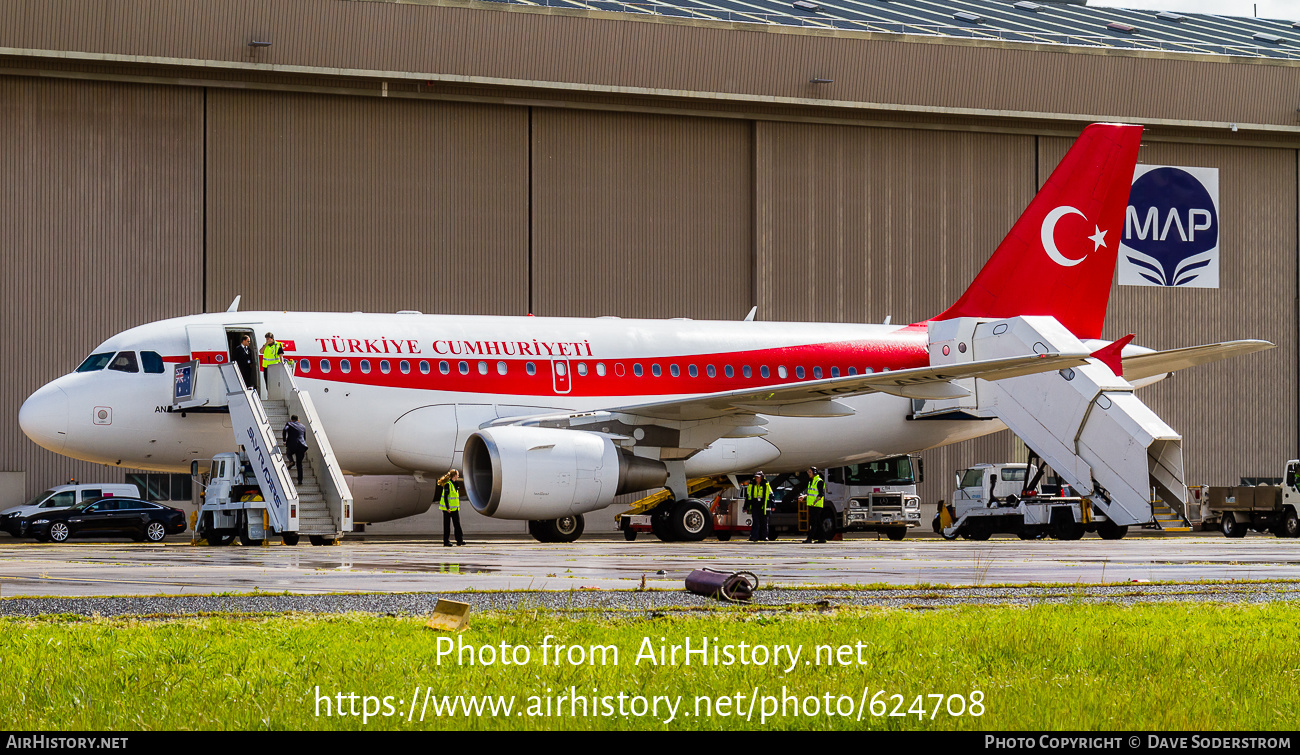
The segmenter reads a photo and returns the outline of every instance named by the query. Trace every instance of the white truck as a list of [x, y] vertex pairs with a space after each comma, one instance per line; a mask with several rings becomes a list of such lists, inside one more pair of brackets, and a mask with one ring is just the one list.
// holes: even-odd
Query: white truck
[[1287, 462], [1282, 486], [1265, 485], [1224, 487], [1209, 487], [1203, 499], [1201, 513], [1203, 530], [1219, 529], [1227, 538], [1243, 538], [1248, 529], [1272, 533], [1278, 537], [1292, 538], [1300, 537], [1300, 519], [1296, 516], [1300, 507], [1300, 460], [1291, 460]]
[[979, 464], [956, 472], [956, 487], [950, 504], [941, 506], [933, 521], [934, 531], [949, 540], [961, 537], [971, 540], [985, 540], [997, 533], [1016, 534], [1020, 539], [1031, 540], [1049, 536], [1060, 540], [1078, 540], [1087, 532], [1094, 531], [1104, 539], [1116, 540], [1125, 537], [1128, 527], [1116, 525], [1091, 507], [1088, 499], [1078, 496], [1046, 467], [1032, 463]]
[[923, 482], [923, 466], [919, 456], [911, 455], [890, 458], [859, 464], [827, 469], [826, 493], [831, 502], [839, 503], [836, 519], [838, 530], [877, 532], [885, 534], [892, 540], [902, 540], [909, 529], [919, 526], [921, 522], [921, 506], [916, 484]]

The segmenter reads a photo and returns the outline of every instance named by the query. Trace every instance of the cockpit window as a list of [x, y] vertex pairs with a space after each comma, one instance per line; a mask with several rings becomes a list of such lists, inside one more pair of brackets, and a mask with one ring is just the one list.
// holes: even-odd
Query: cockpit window
[[86, 358], [76, 370], [77, 373], [96, 371], [103, 369], [114, 356], [113, 352], [93, 354]]
[[110, 363], [108, 369], [113, 370], [131, 373], [135, 373], [139, 371], [135, 353], [130, 351], [125, 351], [117, 354]]
[[162, 374], [164, 371], [164, 365], [162, 357], [156, 352], [150, 351], [142, 351], [140, 354], [142, 366], [145, 373]]

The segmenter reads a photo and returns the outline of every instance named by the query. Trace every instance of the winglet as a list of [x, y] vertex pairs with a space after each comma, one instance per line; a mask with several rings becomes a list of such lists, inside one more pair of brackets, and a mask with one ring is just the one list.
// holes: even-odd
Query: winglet
[[1135, 334], [1130, 334], [1094, 352], [1090, 356], [1098, 359], [1108, 366], [1116, 376], [1123, 377], [1122, 349], [1134, 339]]

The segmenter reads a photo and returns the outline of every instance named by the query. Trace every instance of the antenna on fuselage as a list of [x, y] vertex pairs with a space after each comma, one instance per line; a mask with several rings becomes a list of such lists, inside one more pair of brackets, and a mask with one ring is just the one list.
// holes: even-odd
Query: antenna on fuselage
[[237, 295], [233, 300], [229, 306], [226, 311], [229, 312], [237, 312], [242, 297], [242, 295]]
[[751, 309], [744, 319], [744, 321], [754, 321], [757, 311], [757, 307], [755, 304]]

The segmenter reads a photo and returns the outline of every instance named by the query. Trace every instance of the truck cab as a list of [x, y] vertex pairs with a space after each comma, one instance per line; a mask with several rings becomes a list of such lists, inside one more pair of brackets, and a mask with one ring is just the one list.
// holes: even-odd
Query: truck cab
[[919, 526], [921, 519], [920, 499], [916, 492], [917, 484], [923, 481], [923, 466], [919, 456], [908, 455], [828, 469], [826, 492], [831, 501], [843, 502], [837, 516], [840, 529], [883, 533], [893, 540], [902, 540], [908, 529]]

